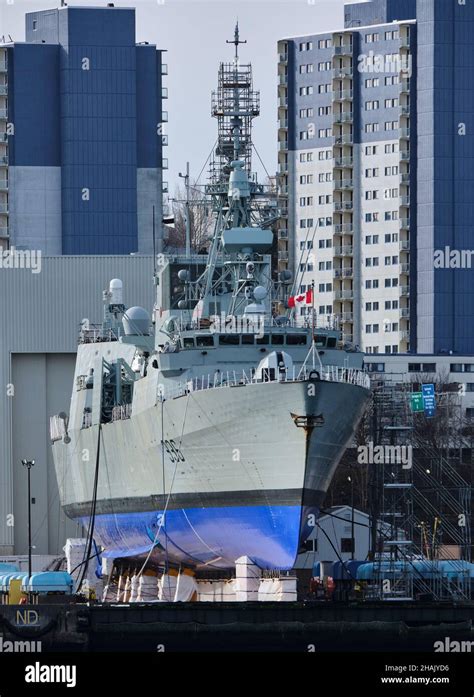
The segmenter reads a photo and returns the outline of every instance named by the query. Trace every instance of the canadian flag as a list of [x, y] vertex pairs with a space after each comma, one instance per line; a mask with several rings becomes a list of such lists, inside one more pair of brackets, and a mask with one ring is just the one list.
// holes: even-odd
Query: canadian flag
[[313, 290], [311, 289], [304, 293], [294, 296], [290, 296], [288, 302], [288, 307], [305, 306], [311, 306], [313, 302]]

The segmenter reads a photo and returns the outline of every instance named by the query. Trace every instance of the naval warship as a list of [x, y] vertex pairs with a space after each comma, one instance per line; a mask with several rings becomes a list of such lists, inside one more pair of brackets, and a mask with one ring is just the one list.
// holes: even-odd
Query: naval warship
[[[337, 327], [316, 327], [313, 292], [295, 295], [296, 282], [287, 270], [275, 276], [272, 267], [273, 226], [280, 215], [276, 201], [251, 172], [251, 122], [259, 112], [259, 94], [253, 90], [251, 65], [240, 63], [238, 31], [236, 27], [234, 60], [220, 64], [218, 89], [213, 95], [212, 112], [218, 121], [218, 138], [213, 157], [212, 176], [204, 191], [205, 204], [212, 207], [215, 222], [205, 254], [159, 255], [154, 277], [156, 300], [152, 315], [143, 308], [125, 306], [121, 280], [113, 279], [104, 295], [104, 315], [101, 325], [82, 322], [70, 409], [51, 418], [51, 438], [61, 502], [66, 514], [89, 529], [107, 557], [119, 558], [153, 554], [171, 564], [230, 569], [244, 555], [263, 569], [290, 569], [317, 518], [320, 507], [340, 459], [362, 415], [369, 396], [369, 379], [362, 369], [362, 354], [357, 348], [342, 343]], [[309, 306], [306, 318], [294, 312], [301, 300]]]

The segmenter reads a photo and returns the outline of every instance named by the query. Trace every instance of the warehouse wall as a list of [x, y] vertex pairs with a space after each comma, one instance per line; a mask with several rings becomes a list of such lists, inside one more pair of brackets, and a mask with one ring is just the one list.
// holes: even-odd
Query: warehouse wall
[[71, 531], [66, 529], [64, 519], [59, 514], [56, 485], [49, 444], [49, 416], [69, 408], [79, 323], [87, 316], [94, 323], [102, 320], [102, 293], [112, 278], [121, 278], [124, 285], [124, 300], [127, 305], [141, 305], [151, 312], [154, 299], [152, 256], [65, 256], [41, 258], [41, 273], [34, 273], [29, 269], [0, 268], [0, 554], [26, 553], [27, 521], [26, 473], [20, 464], [21, 458], [33, 458], [37, 463], [32, 472], [33, 495], [36, 499], [33, 509], [35, 554], [56, 554]]

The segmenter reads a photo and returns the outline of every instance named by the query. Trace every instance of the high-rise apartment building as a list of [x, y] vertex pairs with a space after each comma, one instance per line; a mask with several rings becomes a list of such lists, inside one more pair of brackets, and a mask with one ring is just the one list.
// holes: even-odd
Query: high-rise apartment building
[[167, 96], [161, 80], [167, 66], [162, 63], [162, 51], [151, 45], [135, 43], [135, 9], [109, 7], [65, 7], [26, 14], [26, 42], [0, 45], [0, 234], [4, 245], [39, 249], [46, 254], [108, 254], [151, 253], [153, 248], [153, 206], [157, 223], [156, 236], [160, 238], [162, 213], [163, 169], [162, 145], [166, 140], [163, 123], [168, 119], [161, 102]]
[[284, 39], [278, 42], [278, 138], [282, 209], [284, 213], [279, 232], [279, 267], [293, 270], [298, 291], [315, 284], [315, 310], [325, 321], [328, 316], [342, 328], [344, 336], [370, 353], [427, 352], [471, 352], [474, 345], [474, 270], [434, 263], [438, 250], [474, 250], [472, 187], [474, 154], [474, 93], [469, 66], [474, 65], [474, 5], [460, 0], [376, 0], [345, 5], [344, 29]]

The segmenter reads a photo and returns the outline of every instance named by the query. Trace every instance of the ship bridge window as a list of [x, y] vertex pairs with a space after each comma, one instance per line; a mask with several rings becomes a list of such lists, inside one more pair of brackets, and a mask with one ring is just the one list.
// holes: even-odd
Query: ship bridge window
[[304, 334], [288, 334], [286, 338], [286, 341], [287, 345], [305, 345], [306, 343], [306, 335]]
[[242, 345], [253, 345], [255, 341], [255, 335], [253, 334], [242, 334], [241, 341]]
[[273, 334], [271, 338], [271, 341], [272, 345], [280, 345], [284, 344], [284, 335], [282, 334]]
[[238, 345], [239, 343], [239, 335], [237, 334], [222, 334], [224, 335], [219, 335], [219, 344], [222, 345]]
[[330, 336], [331, 337], [327, 337], [327, 348], [336, 348], [337, 346], [337, 339], [336, 337], [332, 337]]
[[186, 349], [191, 349], [195, 347], [194, 338], [192, 337], [184, 337], [183, 340], [183, 348]]
[[315, 335], [314, 338], [316, 346], [320, 348], [325, 347], [326, 347], [326, 343], [327, 337], [324, 335]]
[[209, 335], [199, 335], [197, 336], [196, 337], [196, 345], [199, 347], [213, 347], [214, 345], [214, 341], [213, 336]]
[[262, 337], [258, 337], [258, 335], [256, 341], [257, 344], [261, 344], [268, 345], [269, 343], [269, 336], [268, 334], [264, 334]]

